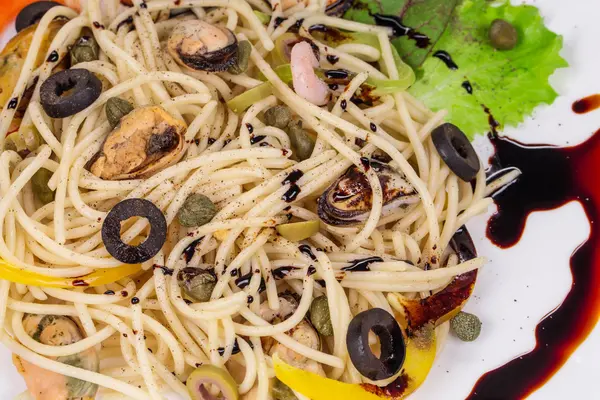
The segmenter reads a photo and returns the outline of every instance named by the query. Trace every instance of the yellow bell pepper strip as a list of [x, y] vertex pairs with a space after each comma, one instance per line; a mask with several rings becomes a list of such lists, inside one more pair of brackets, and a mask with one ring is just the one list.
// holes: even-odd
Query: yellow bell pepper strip
[[436, 341], [435, 330], [432, 324], [428, 324], [406, 339], [406, 355], [405, 362], [396, 380], [384, 387], [379, 387], [372, 384], [349, 384], [326, 378], [291, 366], [285, 363], [275, 354], [273, 358], [274, 367], [277, 378], [295, 391], [308, 397], [312, 400], [378, 400], [382, 399], [397, 400], [403, 399], [418, 388], [425, 380], [433, 365], [436, 354]]
[[27, 271], [12, 265], [1, 259], [0, 260], [0, 278], [12, 282], [26, 285], [56, 288], [91, 287], [109, 284], [134, 274], [141, 270], [141, 264], [129, 264], [114, 268], [98, 269], [86, 275], [72, 278], [54, 277]]
[[325, 378], [316, 374], [293, 367], [282, 361], [276, 353], [273, 357], [273, 364], [277, 378], [293, 390], [306, 396], [312, 400], [380, 400], [380, 398], [366, 390], [359, 385], [345, 383], [335, 380]]
[[366, 384], [360, 385], [381, 398], [393, 400], [404, 399], [422, 385], [429, 373], [434, 363], [437, 348], [435, 330], [432, 324], [427, 324], [418, 331], [413, 333], [412, 336], [406, 339], [406, 359], [401, 371], [396, 379], [385, 387], [380, 387], [370, 384]]

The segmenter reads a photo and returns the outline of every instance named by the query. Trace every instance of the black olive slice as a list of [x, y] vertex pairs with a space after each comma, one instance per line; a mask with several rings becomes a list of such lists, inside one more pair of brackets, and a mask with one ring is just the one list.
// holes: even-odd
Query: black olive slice
[[58, 72], [50, 76], [40, 87], [40, 102], [47, 115], [53, 118], [64, 118], [75, 114], [83, 110], [93, 103], [100, 96], [102, 89], [102, 83], [94, 74], [84, 69], [70, 69]]
[[437, 151], [444, 162], [450, 169], [455, 174], [464, 181], [469, 182], [475, 178], [481, 167], [478, 156], [466, 135], [456, 126], [450, 123], [446, 123], [432, 130], [432, 139]]
[[62, 5], [53, 1], [38, 1], [30, 4], [23, 8], [19, 13], [16, 18], [15, 25], [16, 31], [19, 32], [32, 25], [37, 24], [44, 15], [48, 10], [56, 6]]
[[[405, 360], [406, 347], [401, 328], [393, 316], [385, 310], [379, 308], [375, 308], [360, 313], [353, 318], [348, 327], [346, 342], [351, 361], [357, 370], [364, 376], [373, 381], [377, 381], [393, 377], [401, 368]], [[376, 357], [369, 346], [368, 336], [370, 331], [378, 336], [381, 347], [381, 357]]]
[[[124, 200], [114, 206], [108, 214], [103, 223], [102, 230], [102, 239], [107, 250], [115, 259], [127, 264], [137, 264], [148, 260], [159, 252], [166, 240], [167, 230], [167, 225], [166, 220], [161, 210], [151, 202], [144, 199], [135, 198]], [[142, 243], [137, 246], [132, 246], [123, 242], [121, 238], [121, 222], [122, 222], [132, 217], [141, 217], [145, 218], [149, 221], [151, 229], [148, 238]]]

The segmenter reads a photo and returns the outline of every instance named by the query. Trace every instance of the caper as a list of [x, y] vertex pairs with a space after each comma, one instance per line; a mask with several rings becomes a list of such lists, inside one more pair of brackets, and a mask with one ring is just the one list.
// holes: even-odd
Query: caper
[[322, 295], [314, 299], [310, 307], [310, 319], [313, 325], [320, 334], [324, 336], [331, 336], [334, 334], [332, 325], [331, 320], [328, 299], [326, 295]]
[[98, 60], [99, 56], [100, 48], [93, 35], [89, 29], [84, 31], [82, 36], [79, 37], [73, 46], [70, 51], [71, 62], [71, 66], [75, 65], [82, 62], [86, 62]]
[[51, 190], [48, 186], [48, 182], [53, 174], [47, 169], [41, 168], [33, 175], [32, 180], [32, 185], [33, 191], [36, 196], [43, 204], [47, 204], [53, 201], [55, 197], [55, 191]]
[[294, 120], [289, 123], [288, 128], [288, 134], [290, 138], [292, 149], [296, 158], [301, 161], [308, 159], [311, 155], [314, 149], [315, 143], [311, 136], [302, 128], [302, 120]]
[[275, 400], [297, 400], [297, 398], [289, 386], [280, 381], [279, 379], [275, 378], [273, 383], [272, 390], [272, 395]]
[[518, 32], [512, 24], [505, 20], [499, 19], [495, 19], [492, 23], [489, 30], [489, 37], [493, 47], [499, 50], [510, 50], [514, 48], [517, 44], [518, 40]]
[[319, 232], [320, 224], [318, 220], [312, 220], [306, 221], [283, 224], [276, 227], [277, 232], [283, 237], [289, 241], [298, 242], [302, 240], [306, 239], [314, 235]]
[[266, 124], [281, 129], [286, 129], [291, 120], [292, 116], [291, 110], [287, 107], [282, 105], [276, 105], [276, 106], [269, 108], [264, 114]]
[[110, 124], [113, 129], [118, 125], [122, 117], [123, 117], [130, 113], [134, 108], [132, 104], [126, 100], [118, 97], [111, 97], [107, 102], [105, 108], [107, 118]]
[[470, 342], [476, 340], [479, 336], [481, 331], [482, 323], [476, 315], [464, 312], [459, 312], [455, 317], [450, 320], [450, 326], [451, 330], [459, 339], [463, 341]]
[[188, 296], [200, 302], [206, 302], [210, 300], [214, 288], [217, 282], [217, 278], [213, 271], [195, 267], [185, 267], [179, 271], [177, 278], [178, 284]]
[[185, 227], [198, 227], [210, 222], [217, 212], [216, 206], [214, 204], [209, 198], [202, 194], [195, 193], [189, 196], [188, 196], [177, 215], [179, 223]]
[[237, 59], [236, 63], [229, 67], [228, 72], [233, 73], [231, 74], [238, 75], [244, 73], [248, 69], [248, 65], [252, 48], [252, 47], [249, 41], [244, 40], [238, 43], [237, 55]]

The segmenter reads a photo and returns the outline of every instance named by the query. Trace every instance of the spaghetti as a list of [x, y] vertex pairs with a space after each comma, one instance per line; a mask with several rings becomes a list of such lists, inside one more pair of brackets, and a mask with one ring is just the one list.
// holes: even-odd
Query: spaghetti
[[[442, 293], [460, 277], [470, 276], [485, 263], [483, 257], [466, 257], [450, 245], [456, 233], [469, 219], [488, 210], [491, 192], [517, 178], [517, 171], [488, 187], [480, 164], [473, 185], [458, 178], [442, 159], [430, 135], [442, 123], [446, 112], [433, 113], [400, 88], [368, 97], [366, 88], [411, 78], [390, 43], [388, 28], [365, 25], [326, 15], [325, 1], [292, 2], [273, 0], [270, 8], [255, 0], [134, 0], [130, 7], [113, 0], [90, 0], [77, 11], [63, 6], [51, 7], [31, 31], [31, 42], [0, 118], [0, 257], [13, 268], [0, 283], [0, 340], [15, 354], [18, 366], [33, 394], [31, 375], [45, 373], [54, 387], [72, 378], [98, 386], [106, 398], [161, 399], [167, 391], [189, 398], [185, 383], [201, 365], [213, 365], [233, 376], [241, 399], [267, 399], [274, 395], [274, 357], [321, 376], [352, 384], [367, 383], [384, 387], [399, 376], [373, 382], [350, 359], [346, 332], [355, 315], [375, 307], [396, 316], [405, 329], [411, 329], [409, 306]], [[165, 244], [134, 268], [113, 257], [103, 242], [103, 222], [116, 204], [127, 199], [146, 199], [163, 213], [167, 227]], [[42, 84], [58, 70], [87, 29], [98, 47], [98, 57], [70, 67], [89, 71], [103, 83], [92, 104], [64, 118], [52, 119], [46, 114]], [[146, 120], [160, 121], [161, 126], [184, 126], [177, 146], [163, 145], [161, 159], [144, 158], [142, 167], [124, 172], [118, 168], [139, 155], [135, 144]], [[83, 337], [68, 343], [46, 343], [26, 328], [30, 315], [51, 316], [55, 324], [74, 320]], [[347, 79], [324, 87], [325, 107], [307, 100], [300, 87], [296, 56], [316, 62], [303, 77], [309, 91], [328, 80], [310, 75], [320, 68], [347, 72]], [[184, 55], [186, 47], [204, 28], [233, 33], [234, 48], [218, 48], [218, 66], [209, 54]], [[121, 241], [133, 249], [156, 229], [144, 217], [121, 221]], [[194, 193], [216, 209], [207, 222], [189, 225], [179, 217]], [[371, 42], [332, 45], [309, 29], [319, 25], [372, 38]], [[313, 300], [326, 295], [331, 334], [325, 337], [306, 318], [315, 315]], [[296, 242], [277, 233], [282, 225], [321, 220], [317, 228]], [[360, 185], [359, 201], [339, 207], [335, 195], [343, 183]], [[291, 83], [278, 61], [291, 34], [295, 42], [291, 49]], [[40, 171], [48, 171], [44, 189], [52, 193], [51, 202], [41, 202], [37, 184]], [[96, 371], [72, 360], [90, 351], [100, 360]], [[210, 289], [205, 300], [192, 295], [186, 277]], [[443, 312], [427, 322], [437, 323], [438, 345], [447, 328]], [[265, 116], [276, 106], [292, 121], [280, 124]], [[241, 56], [243, 41], [250, 50], [242, 72], [230, 69]], [[230, 106], [245, 96], [251, 96], [240, 111]], [[210, 381], [204, 391], [217, 393], [218, 384]], [[51, 38], [46, 34], [59, 20], [61, 26]], [[183, 25], [186, 30], [181, 39], [173, 33]], [[20, 115], [13, 99], [26, 106]], [[114, 279], [97, 278], [99, 269]], [[306, 156], [301, 146], [313, 142]], [[178, 39], [176, 52], [169, 43]], [[19, 270], [21, 280], [10, 279]], [[36, 58], [46, 48], [42, 62]]]

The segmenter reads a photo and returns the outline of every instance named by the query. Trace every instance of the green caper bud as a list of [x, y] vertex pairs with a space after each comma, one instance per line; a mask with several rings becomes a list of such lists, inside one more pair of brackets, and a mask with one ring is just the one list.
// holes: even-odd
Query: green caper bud
[[48, 182], [52, 176], [52, 172], [45, 168], [41, 168], [34, 174], [31, 180], [32, 184], [33, 191], [36, 196], [43, 204], [47, 204], [54, 201], [55, 195], [55, 191], [51, 190], [48, 186]]
[[272, 395], [274, 400], [297, 400], [297, 398], [291, 389], [277, 378], [275, 378], [273, 383], [272, 390]]
[[178, 212], [177, 216], [180, 224], [185, 227], [196, 227], [201, 226], [211, 221], [213, 217], [218, 213], [215, 205], [209, 198], [202, 194], [194, 193], [187, 197], [183, 205]]
[[310, 307], [310, 320], [313, 325], [320, 334], [324, 336], [331, 336], [334, 334], [332, 325], [331, 320], [330, 313], [327, 296], [325, 294], [314, 299]]
[[100, 48], [93, 35], [91, 31], [87, 30], [84, 31], [82, 36], [79, 37], [73, 46], [70, 51], [71, 65], [72, 66], [82, 62], [94, 61], [99, 59]]
[[290, 138], [292, 149], [296, 158], [300, 161], [308, 159], [311, 155], [314, 149], [315, 143], [311, 136], [302, 128], [302, 120], [294, 120], [289, 123], [288, 128], [288, 134]]
[[249, 61], [252, 48], [251, 43], [245, 40], [238, 43], [237, 54], [237, 59], [236, 63], [231, 66], [228, 70], [231, 74], [238, 75], [244, 73], [248, 68]]
[[290, 109], [286, 106], [281, 105], [277, 105], [266, 110], [264, 114], [266, 124], [281, 129], [286, 129], [292, 118], [292, 113]]
[[518, 32], [512, 24], [505, 20], [499, 19], [495, 19], [492, 23], [489, 30], [489, 36], [491, 43], [493, 47], [499, 50], [510, 50], [514, 48], [517, 44], [518, 40]]
[[121, 98], [117, 97], [111, 97], [107, 102], [105, 108], [107, 118], [110, 124], [113, 129], [118, 125], [122, 117], [123, 117], [130, 113], [134, 109], [133, 105], [129, 102]]
[[459, 312], [455, 317], [450, 320], [450, 326], [451, 330], [459, 339], [463, 341], [470, 342], [476, 340], [479, 336], [481, 331], [482, 323], [476, 315], [464, 312]]
[[179, 286], [181, 287], [188, 296], [200, 302], [206, 302], [210, 300], [214, 288], [217, 282], [217, 278], [213, 271], [190, 267], [185, 267], [179, 271], [177, 278]]

